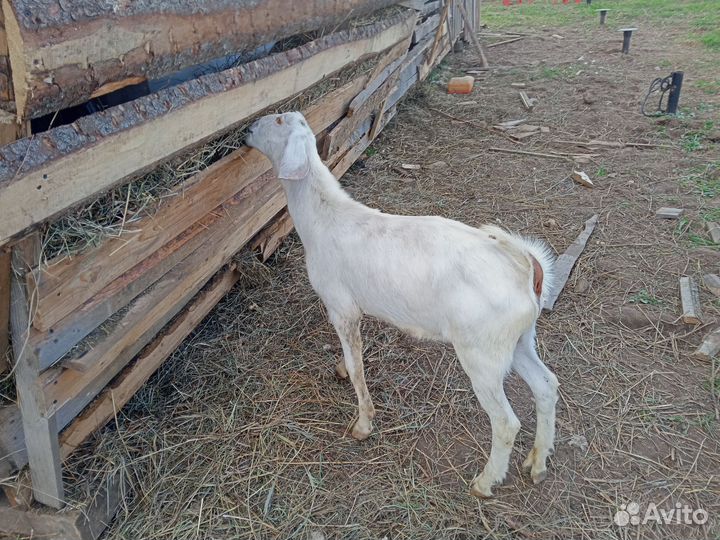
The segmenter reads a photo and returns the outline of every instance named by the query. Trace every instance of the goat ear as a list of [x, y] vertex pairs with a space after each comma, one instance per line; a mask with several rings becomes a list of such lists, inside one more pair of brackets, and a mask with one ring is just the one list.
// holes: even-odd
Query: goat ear
[[303, 134], [294, 134], [289, 137], [282, 157], [278, 166], [277, 174], [279, 179], [298, 180], [304, 178], [309, 174], [310, 166], [310, 159], [308, 155], [307, 145], [307, 137]]

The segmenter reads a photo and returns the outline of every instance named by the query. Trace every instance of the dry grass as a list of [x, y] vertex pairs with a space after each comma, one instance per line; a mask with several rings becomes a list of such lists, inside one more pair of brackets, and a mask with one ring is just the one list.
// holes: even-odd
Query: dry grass
[[[475, 539], [719, 538], [720, 534], [720, 462], [718, 402], [720, 371], [688, 357], [703, 335], [720, 317], [720, 304], [702, 291], [707, 324], [697, 329], [677, 323], [679, 274], [702, 275], [720, 263], [717, 247], [700, 246], [687, 232], [701, 233], [701, 217], [718, 208], [718, 197], [697, 188], [715, 180], [701, 172], [719, 155], [708, 137], [699, 151], [682, 150], [683, 138], [711, 118], [720, 101], [687, 84], [683, 98], [685, 118], [659, 122], [641, 117], [637, 111], [642, 93], [661, 59], [690, 69], [703, 69], [703, 58], [649, 28], [629, 59], [618, 56], [615, 33], [566, 34], [562, 41], [549, 37], [557, 30], [492, 50], [494, 69], [471, 96], [446, 96], [441, 81], [473, 65], [472, 53], [456, 56], [401, 107], [401, 111], [362, 161], [342, 180], [357, 199], [390, 212], [446, 215], [473, 224], [496, 220], [512, 229], [545, 237], [560, 251], [568, 245], [592, 212], [602, 219], [554, 312], [539, 319], [539, 352], [561, 380], [556, 451], [545, 483], [534, 487], [518, 467], [532, 444], [534, 415], [528, 392], [516, 375], [510, 376], [505, 387], [523, 426], [515, 445], [509, 477], [492, 500], [480, 502], [466, 495], [466, 485], [484, 464], [490, 444], [490, 428], [449, 346], [414, 340], [374, 320], [363, 325], [367, 381], [378, 412], [374, 436], [359, 444], [347, 434], [357, 406], [350, 385], [335, 378], [333, 367], [341, 348], [307, 281], [300, 242], [293, 234], [266, 269], [244, 257], [247, 276], [106, 429], [72, 458], [67, 471], [75, 500], [83, 500], [110, 470], [124, 475], [131, 489], [107, 538], [310, 538]], [[598, 185], [591, 192], [568, 179], [573, 166], [562, 161], [487, 153], [491, 145], [542, 151], [566, 148], [551, 141], [594, 138], [657, 142], [678, 146], [676, 150], [609, 149], [585, 168]], [[705, 527], [678, 525], [617, 528], [611, 520], [619, 505], [631, 501], [671, 508], [676, 502], [707, 510], [711, 520]], [[541, 100], [531, 120], [552, 130], [518, 145], [482, 127], [526, 115], [510, 82], [526, 82], [528, 94]], [[660, 205], [683, 205], [689, 218], [685, 228], [654, 219], [653, 210]], [[420, 171], [402, 171], [400, 163], [421, 163]], [[466, 120], [456, 123], [432, 109]]]

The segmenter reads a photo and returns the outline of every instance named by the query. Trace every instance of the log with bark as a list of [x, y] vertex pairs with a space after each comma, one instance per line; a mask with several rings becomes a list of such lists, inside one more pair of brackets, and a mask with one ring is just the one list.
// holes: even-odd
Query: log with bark
[[67, 4], [50, 0], [3, 0], [13, 78], [15, 85], [18, 113], [23, 118], [33, 118], [84, 102], [107, 89], [119, 88], [126, 82], [160, 77], [197, 64], [229, 55], [252, 51], [268, 42], [319, 29], [331, 30], [351, 17], [364, 16], [376, 10], [395, 4], [398, 0], [348, 0], [344, 2], [286, 2], [282, 0], [165, 0], [150, 2], [79, 0]]
[[263, 109], [299, 93], [351, 63], [376, 55], [408, 37], [414, 28], [416, 12], [407, 11], [366, 26], [330, 34], [302, 46], [218, 73], [205, 76], [81, 119], [70, 125], [62, 126], [30, 139], [23, 139], [0, 150], [0, 246], [27, 229], [148, 170], [176, 154], [238, 125]]

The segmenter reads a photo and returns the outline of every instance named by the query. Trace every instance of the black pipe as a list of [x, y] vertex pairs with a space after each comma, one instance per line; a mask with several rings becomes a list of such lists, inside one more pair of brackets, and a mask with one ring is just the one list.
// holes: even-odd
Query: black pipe
[[606, 17], [608, 10], [609, 9], [601, 9], [597, 11], [601, 12], [600, 13], [600, 25], [603, 26], [605, 25]]
[[622, 53], [625, 54], [629, 54], [630, 44], [633, 31], [634, 30], [629, 30], [625, 29], [627, 30], [623, 30], [623, 40]]
[[684, 74], [682, 71], [677, 71], [672, 73], [671, 86], [669, 92], [667, 107], [667, 114], [676, 114], [680, 97]]

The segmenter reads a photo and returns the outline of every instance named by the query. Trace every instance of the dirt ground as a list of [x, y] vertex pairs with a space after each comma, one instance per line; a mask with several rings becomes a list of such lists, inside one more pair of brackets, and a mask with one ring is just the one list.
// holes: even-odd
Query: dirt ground
[[[109, 470], [122, 470], [131, 485], [125, 505], [107, 534], [108, 538], [196, 538], [501, 539], [720, 538], [720, 440], [718, 367], [692, 359], [690, 354], [720, 318], [720, 301], [701, 285], [704, 324], [696, 326], [680, 324], [678, 277], [719, 271], [720, 251], [709, 240], [702, 221], [720, 218], [720, 155], [718, 151], [720, 96], [697, 81], [711, 76], [718, 59], [680, 36], [649, 26], [635, 36], [631, 56], [621, 56], [618, 32], [596, 28], [534, 29], [521, 41], [488, 49], [493, 69], [480, 76], [471, 96], [446, 95], [446, 79], [479, 65], [472, 49], [451, 56], [401, 107], [396, 118], [342, 182], [356, 199], [390, 213], [443, 215], [474, 225], [491, 222], [545, 239], [560, 253], [570, 244], [590, 216], [599, 214], [598, 226], [552, 313], [541, 316], [538, 325], [540, 355], [561, 381], [556, 447], [545, 482], [535, 487], [519, 466], [532, 445], [535, 420], [529, 391], [515, 374], [505, 382], [508, 395], [523, 426], [515, 445], [508, 478], [491, 500], [479, 501], [466, 494], [469, 481], [483, 468], [490, 446], [490, 427], [450, 346], [410, 339], [389, 326], [367, 319], [363, 327], [367, 382], [377, 410], [374, 435], [360, 444], [347, 433], [357, 408], [351, 386], [333, 375], [340, 345], [307, 281], [300, 240], [293, 234], [265, 268], [245, 258], [247, 277], [103, 433], [93, 441], [94, 457], [75, 456], [68, 473], [88, 478]], [[638, 110], [651, 79], [683, 68], [686, 79], [678, 118], [645, 118]], [[612, 519], [621, 506], [633, 502], [669, 510], [679, 504], [707, 511], [706, 525], [656, 524], [617, 526]], [[496, 123], [521, 118], [550, 130], [517, 143], [489, 128]], [[590, 163], [491, 152], [490, 147], [537, 152], [595, 153]], [[592, 140], [658, 143], [672, 148], [609, 148], [591, 152], [567, 142]], [[658, 220], [653, 214], [661, 205], [685, 208], [682, 221]], [[513, 83], [526, 83], [525, 92], [540, 101], [532, 113], [525, 112]], [[597, 186], [592, 190], [573, 183], [571, 171], [585, 170]], [[421, 170], [402, 170], [402, 163], [420, 164]]]

